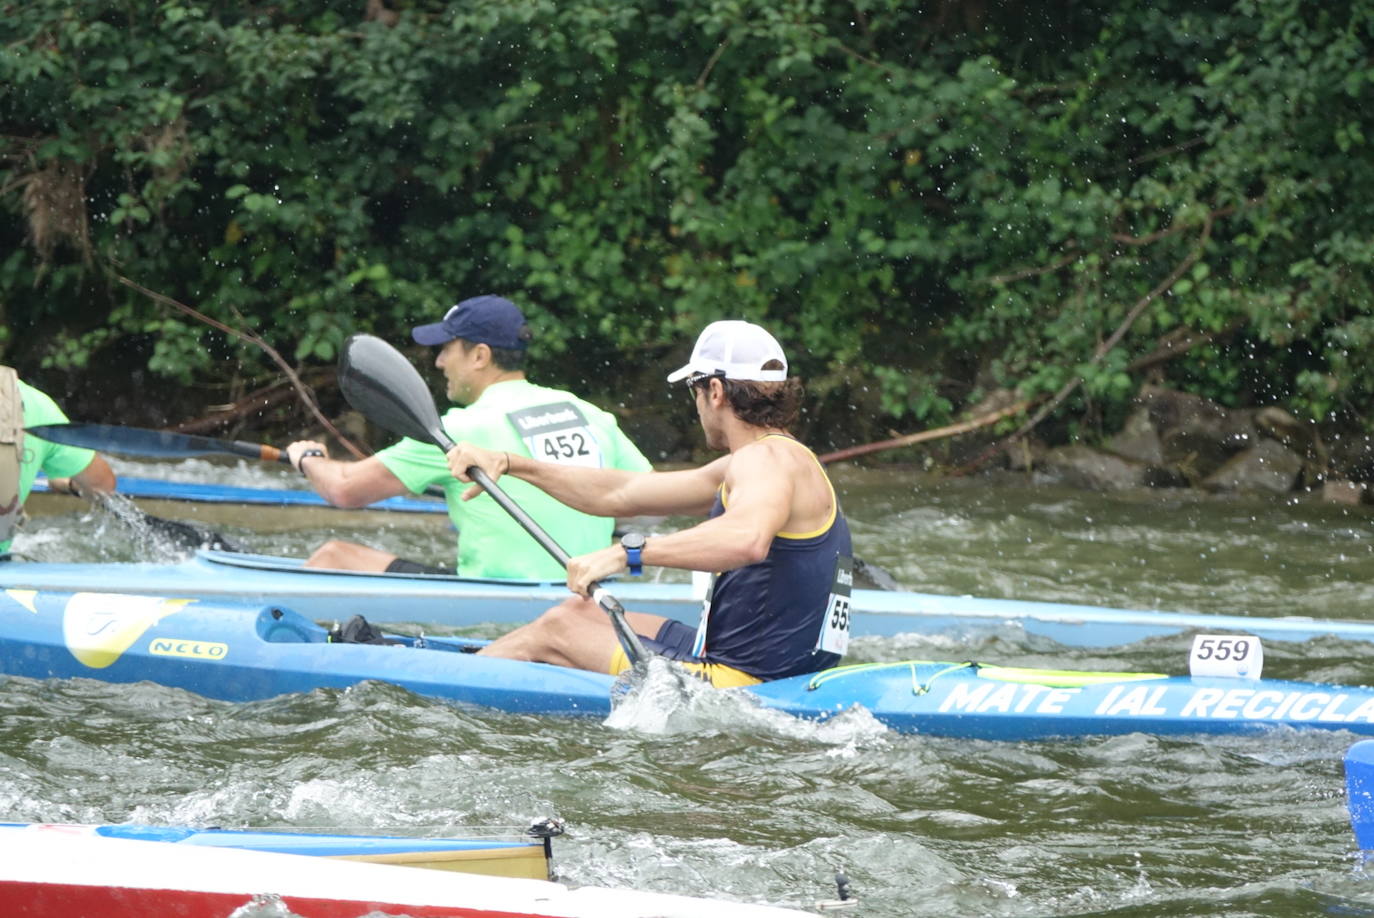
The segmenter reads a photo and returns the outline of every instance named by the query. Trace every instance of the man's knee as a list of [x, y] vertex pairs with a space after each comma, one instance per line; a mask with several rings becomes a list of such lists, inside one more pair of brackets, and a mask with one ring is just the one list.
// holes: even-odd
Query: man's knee
[[317, 548], [305, 562], [305, 566], [315, 568], [327, 568], [339, 570], [374, 571], [384, 571], [395, 555], [353, 543], [340, 540], [329, 540]]
[[568, 634], [585, 628], [589, 618], [593, 617], [592, 613], [599, 613], [599, 607], [589, 601], [577, 596], [571, 596], [542, 613], [535, 622], [544, 633], [556, 635]]

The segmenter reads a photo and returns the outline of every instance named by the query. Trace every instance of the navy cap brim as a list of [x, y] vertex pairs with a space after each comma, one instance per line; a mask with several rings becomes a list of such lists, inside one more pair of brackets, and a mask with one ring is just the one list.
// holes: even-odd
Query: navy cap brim
[[445, 329], [443, 322], [414, 327], [412, 331], [412, 338], [417, 343], [428, 346], [435, 346], [445, 344], [455, 337]]

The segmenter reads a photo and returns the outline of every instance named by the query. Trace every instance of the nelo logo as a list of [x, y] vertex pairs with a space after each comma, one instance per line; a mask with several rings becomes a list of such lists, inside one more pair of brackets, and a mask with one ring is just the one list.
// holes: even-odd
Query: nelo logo
[[224, 643], [170, 638], [154, 638], [149, 645], [149, 654], [154, 655], [169, 656], [205, 660], [221, 660], [227, 656], [228, 645]]

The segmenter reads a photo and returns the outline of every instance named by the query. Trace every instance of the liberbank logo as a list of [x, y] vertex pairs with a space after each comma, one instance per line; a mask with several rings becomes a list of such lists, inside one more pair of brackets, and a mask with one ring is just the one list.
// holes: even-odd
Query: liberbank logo
[[149, 651], [151, 655], [176, 657], [212, 661], [222, 660], [226, 657], [229, 649], [227, 644], [216, 642], [170, 638], [154, 638], [149, 645]]
[[545, 431], [559, 430], [570, 427], [584, 426], [587, 422], [579, 410], [570, 403], [556, 403], [509, 413], [508, 417], [515, 425], [523, 437]]

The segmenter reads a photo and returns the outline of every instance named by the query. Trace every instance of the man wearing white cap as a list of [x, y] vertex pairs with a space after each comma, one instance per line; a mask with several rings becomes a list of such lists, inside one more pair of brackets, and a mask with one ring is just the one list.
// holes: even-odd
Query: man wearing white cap
[[[663, 535], [626, 534], [618, 545], [574, 557], [567, 567], [567, 583], [575, 595], [528, 624], [488, 644], [480, 653], [617, 674], [630, 665], [605, 613], [587, 596], [593, 582], [627, 571], [637, 576], [643, 564], [713, 572], [713, 586], [697, 627], [651, 614], [628, 612], [626, 618], [648, 649], [674, 660], [718, 686], [746, 685], [827, 668], [840, 660], [848, 641], [848, 592], [852, 582], [850, 534], [832, 486], [816, 456], [787, 432], [800, 406], [801, 383], [787, 377], [787, 360], [778, 342], [765, 329], [745, 321], [712, 322], [699, 336], [688, 364], [667, 377], [689, 386], [708, 445], [728, 454], [698, 469], [664, 472], [571, 468], [460, 444], [448, 454], [448, 467], [459, 480], [468, 480], [465, 469], [476, 464], [494, 479], [506, 473], [535, 485], [563, 503], [591, 514], [613, 516], [698, 514], [709, 518], [694, 527]], [[480, 493], [476, 485], [463, 494], [466, 500]]]

